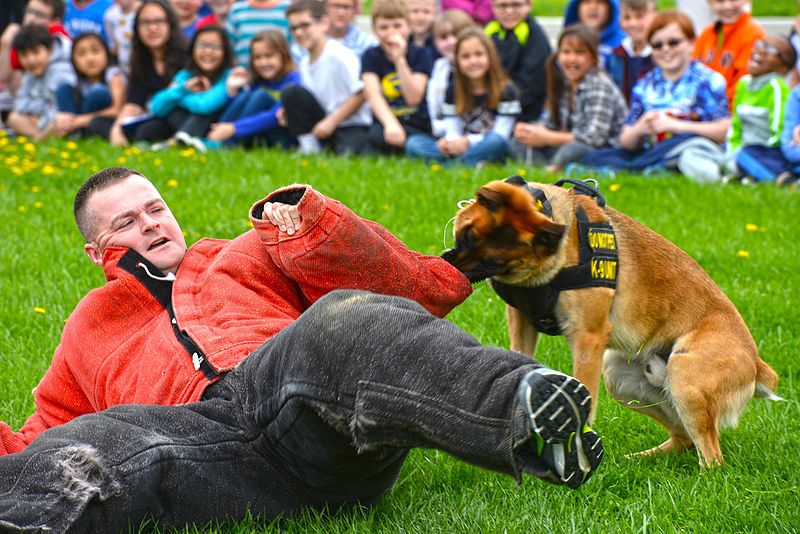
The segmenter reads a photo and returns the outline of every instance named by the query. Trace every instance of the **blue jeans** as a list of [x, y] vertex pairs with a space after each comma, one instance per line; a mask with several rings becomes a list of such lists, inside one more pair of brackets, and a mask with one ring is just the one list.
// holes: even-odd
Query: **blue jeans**
[[450, 163], [456, 163], [466, 166], [473, 166], [482, 161], [502, 161], [508, 153], [508, 141], [495, 132], [488, 132], [481, 141], [469, 147], [467, 151], [457, 157], [447, 156], [440, 151], [435, 138], [427, 134], [412, 134], [407, 140], [405, 148], [406, 152], [409, 156], [421, 158], [426, 160]]
[[537, 473], [519, 449], [530, 442], [530, 434], [525, 411], [515, 395], [522, 376], [541, 365], [523, 354], [485, 346], [447, 320], [434, 317], [417, 303], [401, 298], [348, 290], [332, 292], [315, 303], [296, 321], [267, 342], [206, 391], [203, 401], [181, 406], [123, 405], [85, 416], [46, 431], [21, 453], [0, 457], [0, 531], [42, 527], [80, 532], [115, 532], [153, 517], [161, 529], [225, 518], [242, 519], [248, 511], [266, 518], [295, 514], [306, 508], [332, 510], [376, 503], [392, 488], [410, 447], [438, 448], [475, 465], [520, 477], [520, 472]]
[[[257, 88], [239, 94], [229, 103], [217, 121], [222, 122], [233, 122], [268, 110], [276, 104], [275, 99], [265, 90]], [[226, 141], [225, 145], [241, 144], [248, 145], [262, 141], [268, 146], [279, 146], [283, 148], [290, 148], [297, 145], [296, 140], [285, 128], [279, 126], [262, 133], [250, 136], [240, 137]]]
[[112, 97], [110, 91], [106, 85], [97, 83], [93, 85], [85, 95], [80, 95], [76, 87], [68, 84], [63, 84], [57, 87], [55, 94], [58, 111], [76, 114], [84, 114], [99, 111], [107, 108], [112, 105]]

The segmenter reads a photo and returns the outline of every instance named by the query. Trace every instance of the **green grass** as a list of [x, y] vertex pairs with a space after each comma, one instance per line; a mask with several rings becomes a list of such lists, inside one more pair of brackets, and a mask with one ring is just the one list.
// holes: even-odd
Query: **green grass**
[[[291, 533], [502, 532], [675, 532], [698, 533], [745, 532], [795, 532], [800, 524], [800, 390], [800, 367], [798, 230], [800, 195], [770, 186], [743, 187], [698, 185], [676, 176], [649, 178], [625, 176], [601, 184], [610, 203], [669, 238], [698, 260], [739, 308], [764, 357], [782, 376], [778, 392], [785, 402], [751, 401], [737, 427], [721, 434], [726, 463], [721, 469], [701, 474], [693, 452], [654, 458], [625, 459], [624, 454], [656, 445], [665, 439], [665, 432], [651, 420], [626, 410], [601, 391], [596, 429], [605, 438], [606, 459], [592, 480], [577, 492], [526, 478], [520, 488], [509, 478], [478, 469], [435, 451], [413, 451], [393, 491], [377, 508], [324, 518], [312, 514], [289, 521], [282, 528]], [[0, 281], [0, 418], [16, 429], [33, 410], [31, 391], [47, 367], [66, 318], [82, 295], [104, 281], [101, 272], [89, 263], [70, 215], [74, 191], [94, 169], [121, 163], [141, 170], [159, 186], [192, 242], [205, 235], [230, 238], [247, 229], [246, 214], [252, 202], [280, 185], [303, 181], [350, 206], [357, 214], [380, 222], [415, 250], [436, 255], [451, 241], [442, 237], [458, 200], [470, 197], [479, 184], [516, 172], [519, 167], [433, 170], [424, 164], [405, 160], [310, 158], [270, 151], [230, 151], [201, 156], [175, 151], [139, 154], [88, 141], [75, 146], [60, 142], [35, 147], [0, 139]], [[448, 317], [487, 344], [507, 346], [502, 303], [485, 284]], [[563, 338], [546, 338], [540, 347], [539, 360], [569, 372], [571, 356]], [[277, 529], [252, 518], [211, 529], [229, 532], [273, 531]], [[532, 169], [527, 169], [527, 179], [553, 180]]]

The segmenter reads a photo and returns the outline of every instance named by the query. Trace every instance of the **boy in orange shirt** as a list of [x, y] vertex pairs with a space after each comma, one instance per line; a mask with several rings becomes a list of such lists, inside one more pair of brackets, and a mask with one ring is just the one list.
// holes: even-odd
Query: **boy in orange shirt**
[[764, 30], [745, 9], [748, 0], [708, 0], [709, 5], [716, 15], [717, 20], [704, 29], [696, 41], [693, 57], [713, 69], [719, 72], [726, 78], [728, 102], [733, 103], [737, 83], [740, 77], [747, 73], [747, 67], [755, 42], [765, 36]]

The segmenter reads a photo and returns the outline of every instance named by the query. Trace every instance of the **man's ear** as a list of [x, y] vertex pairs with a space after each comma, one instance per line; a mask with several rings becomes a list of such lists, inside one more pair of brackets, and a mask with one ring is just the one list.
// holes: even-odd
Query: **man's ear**
[[91, 262], [101, 267], [103, 258], [101, 252], [97, 243], [91, 242], [93, 243], [86, 243], [84, 246], [84, 251], [87, 255]]

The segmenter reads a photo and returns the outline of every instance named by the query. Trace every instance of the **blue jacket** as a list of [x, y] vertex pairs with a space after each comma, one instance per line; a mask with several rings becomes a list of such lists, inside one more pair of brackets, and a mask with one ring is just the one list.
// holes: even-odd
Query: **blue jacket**
[[244, 117], [234, 121], [236, 133], [234, 139], [239, 139], [261, 133], [269, 130], [277, 126], [276, 112], [281, 108], [280, 93], [283, 89], [291, 85], [301, 85], [300, 72], [292, 71], [279, 81], [271, 82], [264, 81], [253, 86], [250, 90], [263, 90], [271, 95], [275, 103], [268, 109], [250, 116]]
[[786, 103], [783, 128], [781, 138], [781, 152], [788, 162], [796, 165], [800, 163], [800, 145], [796, 145], [792, 144], [792, 138], [794, 129], [800, 125], [800, 86], [791, 92]]
[[[606, 0], [610, 7], [609, 20], [599, 37], [600, 42], [599, 51], [603, 61], [603, 68], [607, 64], [607, 60], [612, 54], [615, 47], [619, 45], [626, 36], [620, 25], [620, 11], [619, 0]], [[570, 0], [565, 11], [564, 26], [579, 22], [578, 15], [578, 6], [581, 0]]]
[[156, 93], [152, 98], [149, 104], [151, 113], [156, 117], [164, 118], [179, 107], [197, 115], [210, 115], [224, 108], [228, 101], [228, 97], [226, 89], [226, 82], [230, 69], [226, 70], [220, 78], [208, 90], [200, 92], [192, 92], [186, 88], [185, 83], [196, 74], [184, 69], [176, 74], [168, 87]]

